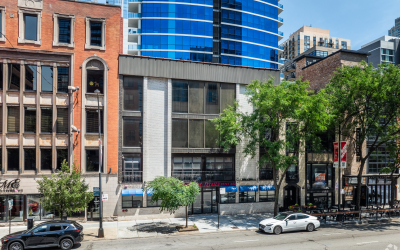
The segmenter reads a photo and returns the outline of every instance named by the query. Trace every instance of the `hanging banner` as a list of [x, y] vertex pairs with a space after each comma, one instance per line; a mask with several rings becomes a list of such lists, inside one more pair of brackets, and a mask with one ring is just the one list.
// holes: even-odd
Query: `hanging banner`
[[326, 179], [325, 180], [325, 176], [326, 178], [325, 173], [315, 173], [315, 181], [314, 185], [318, 185], [325, 186], [325, 181]]
[[341, 142], [341, 168], [346, 168], [347, 166], [347, 142]]
[[356, 128], [356, 154], [357, 157], [361, 157], [361, 147], [360, 136], [361, 130], [360, 128]]
[[339, 151], [339, 145], [338, 147], [339, 143], [338, 142], [334, 142], [334, 162], [333, 166], [336, 168], [339, 167], [339, 155], [338, 157]]

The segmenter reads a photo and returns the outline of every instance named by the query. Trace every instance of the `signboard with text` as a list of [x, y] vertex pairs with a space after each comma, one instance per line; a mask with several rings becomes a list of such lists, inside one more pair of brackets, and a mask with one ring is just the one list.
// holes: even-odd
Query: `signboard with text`
[[[347, 142], [341, 142], [340, 153], [340, 167], [342, 168], [346, 168], [347, 164]], [[338, 142], [334, 142], [334, 165], [332, 165], [336, 168], [339, 167], [339, 144]]]

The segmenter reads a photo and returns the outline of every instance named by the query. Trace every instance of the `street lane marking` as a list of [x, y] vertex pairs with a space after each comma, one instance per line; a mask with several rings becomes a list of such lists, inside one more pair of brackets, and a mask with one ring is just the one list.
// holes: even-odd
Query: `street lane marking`
[[241, 242], [245, 242], [256, 241], [260, 241], [258, 240], [247, 240], [243, 241], [233, 241], [236, 243]]
[[372, 242], [368, 242], [356, 243], [359, 244], [366, 244], [377, 243], [380, 241], [370, 241]]

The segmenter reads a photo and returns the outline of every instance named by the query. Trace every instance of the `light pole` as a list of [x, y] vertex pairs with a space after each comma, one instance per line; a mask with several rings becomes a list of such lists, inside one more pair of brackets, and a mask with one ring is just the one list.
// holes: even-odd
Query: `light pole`
[[99, 103], [99, 96], [100, 92], [97, 88], [94, 92], [97, 94], [98, 110], [98, 114], [99, 122], [98, 120], [99, 126], [99, 205], [100, 203], [99, 210], [99, 223], [98, 238], [104, 238], [104, 231], [102, 225], [102, 205], [103, 207], [102, 200], [102, 183], [101, 179], [102, 165], [102, 150], [101, 131], [101, 117]]

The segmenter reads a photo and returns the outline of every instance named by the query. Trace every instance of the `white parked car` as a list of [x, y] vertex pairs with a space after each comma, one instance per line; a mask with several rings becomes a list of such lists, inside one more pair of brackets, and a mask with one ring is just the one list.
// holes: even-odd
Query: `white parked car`
[[316, 228], [320, 227], [320, 222], [317, 217], [312, 216], [308, 214], [298, 213], [283, 213], [279, 213], [279, 214], [273, 218], [263, 220], [259, 224], [259, 230], [268, 233], [272, 233], [279, 234], [283, 232], [296, 231], [300, 231], [305, 230], [311, 232]]

